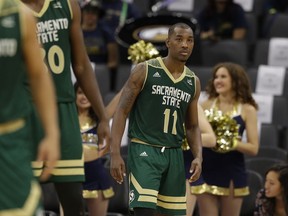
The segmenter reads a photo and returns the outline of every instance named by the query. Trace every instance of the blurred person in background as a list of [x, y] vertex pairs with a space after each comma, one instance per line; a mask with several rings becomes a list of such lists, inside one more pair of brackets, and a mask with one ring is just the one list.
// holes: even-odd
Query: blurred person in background
[[[77, 111], [75, 103], [75, 94], [71, 77], [71, 67], [79, 85], [91, 103], [94, 110], [99, 120], [97, 132], [99, 143], [109, 142], [110, 136], [110, 129], [104, 106], [96, 78], [87, 54], [85, 48], [81, 26], [81, 11], [77, 0], [50, 1], [40, 0], [21, 0], [29, 9], [33, 11], [34, 16], [37, 17], [36, 30], [38, 41], [43, 47], [42, 51], [47, 66], [52, 75], [56, 91], [61, 143], [61, 156], [52, 172], [51, 177], [46, 181], [53, 182], [65, 216], [74, 216], [85, 215], [85, 210], [82, 195], [82, 183], [85, 179], [84, 172], [84, 162], [81, 135]], [[38, 117], [34, 111], [29, 118], [33, 127], [33, 133], [31, 135], [36, 143], [43, 136], [43, 132]], [[33, 161], [34, 173], [37, 177], [44, 167], [42, 161]]]
[[267, 0], [264, 2], [264, 6], [265, 14], [269, 14], [282, 13], [288, 13], [288, 1], [286, 0]]
[[36, 155], [36, 159], [40, 161], [44, 161], [45, 166], [43, 170], [40, 174], [40, 180], [45, 181], [50, 177], [60, 155], [58, 117], [55, 92], [52, 79], [42, 58], [41, 47], [38, 43], [36, 35], [36, 22], [31, 12], [18, 0], [0, 0], [0, 63], [1, 67], [0, 74], [0, 165], [1, 169], [0, 202], [0, 215], [12, 216], [19, 215], [42, 215], [41, 190], [37, 181], [34, 177], [31, 165], [32, 143], [31, 135], [32, 129], [29, 123], [29, 116], [32, 111], [30, 106], [31, 98], [26, 93], [24, 86], [24, 82], [29, 81], [29, 88], [40, 122], [43, 127], [43, 137], [37, 143], [35, 147]]
[[105, 14], [104, 19], [107, 25], [112, 30], [113, 34], [116, 33], [116, 29], [120, 26], [122, 26], [125, 22], [125, 20], [133, 18], [136, 19], [142, 16], [144, 16], [143, 15], [140, 9], [130, 0], [104, 0], [103, 3], [103, 9], [105, 10]]
[[101, 20], [104, 16], [105, 12], [102, 7], [101, 1], [97, 0], [91, 0], [85, 2], [81, 4], [82, 10], [82, 26], [84, 41], [86, 47], [87, 53], [91, 62], [102, 65], [107, 65], [110, 73], [110, 88], [113, 92], [115, 89], [115, 84], [117, 75], [118, 61], [118, 45], [115, 40], [114, 34], [109, 26]]
[[114, 193], [110, 179], [110, 175], [108, 171], [104, 168], [104, 161], [102, 157], [103, 146], [98, 144], [97, 127], [98, 124], [96, 115], [92, 108], [91, 104], [78, 84], [79, 83], [75, 83], [74, 87], [76, 95], [76, 102], [81, 132], [83, 148], [84, 155], [84, 159], [85, 181], [83, 184], [83, 196], [87, 205], [88, 211], [90, 216], [106, 216], [109, 203], [109, 199], [114, 196]]
[[200, 29], [200, 38], [204, 40], [209, 40], [216, 41], [224, 39], [231, 39], [240, 40], [245, 39], [246, 34], [248, 26], [245, 16], [245, 13], [243, 9], [240, 5], [233, 2], [233, 0], [208, 0], [208, 4], [202, 9], [197, 17], [198, 22]]

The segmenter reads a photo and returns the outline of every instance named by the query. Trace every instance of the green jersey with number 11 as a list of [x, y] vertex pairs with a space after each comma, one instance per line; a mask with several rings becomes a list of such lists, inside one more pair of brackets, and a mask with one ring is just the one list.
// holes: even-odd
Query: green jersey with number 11
[[196, 78], [194, 73], [185, 66], [182, 74], [179, 78], [175, 79], [165, 66], [161, 58], [159, 57], [156, 59], [152, 59], [146, 62], [146, 79], [142, 89], [135, 102], [132, 108], [129, 119], [129, 137], [132, 139], [136, 139], [145, 143], [153, 145], [171, 147], [181, 147], [184, 137], [184, 125], [188, 107], [196, 92]]

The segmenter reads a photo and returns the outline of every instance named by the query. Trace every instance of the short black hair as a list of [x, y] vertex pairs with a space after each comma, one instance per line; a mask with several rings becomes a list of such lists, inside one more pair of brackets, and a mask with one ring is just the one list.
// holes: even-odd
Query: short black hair
[[187, 29], [191, 29], [193, 33], [193, 29], [188, 24], [184, 23], [177, 23], [172, 25], [169, 27], [168, 33], [168, 37], [170, 37], [174, 32], [175, 28], [179, 27], [180, 28]]

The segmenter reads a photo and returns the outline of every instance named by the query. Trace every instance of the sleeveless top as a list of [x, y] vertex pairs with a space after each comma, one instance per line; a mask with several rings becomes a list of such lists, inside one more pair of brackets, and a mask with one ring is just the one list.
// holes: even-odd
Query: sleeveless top
[[[236, 121], [239, 126], [239, 130], [238, 132], [240, 137], [242, 137], [243, 133], [245, 129], [245, 123], [241, 116], [242, 106], [242, 104], [236, 104], [238, 105], [234, 106], [233, 110], [230, 114], [231, 118], [232, 118]], [[215, 99], [212, 104], [211, 109], [217, 109], [217, 99]]]
[[180, 77], [176, 79], [173, 77], [164, 64], [162, 59], [159, 57], [157, 58], [146, 61], [146, 78], [141, 91], [134, 104], [130, 113], [129, 122], [129, 137], [133, 140], [131, 141], [137, 140], [147, 144], [163, 147], [181, 147], [185, 136], [184, 131], [184, 125], [187, 109], [192, 99], [194, 98], [196, 89], [196, 75], [186, 67]]
[[90, 119], [85, 124], [81, 124], [80, 127], [83, 148], [84, 160], [85, 164], [87, 162], [93, 161], [99, 158], [99, 148], [98, 143], [97, 128], [97, 124], [94, 120]]
[[71, 78], [71, 71], [70, 66], [71, 62], [71, 58], [70, 33], [71, 23], [73, 16], [69, 0], [45, 0], [42, 8], [40, 12], [38, 13], [34, 11], [34, 14], [38, 19], [36, 27], [38, 40], [43, 45], [45, 58], [46, 61], [54, 80], [54, 84], [56, 89], [57, 98], [58, 102], [75, 102], [75, 95]]
[[[245, 162], [243, 153], [236, 151], [230, 151], [226, 153], [220, 153], [216, 152], [209, 148], [203, 148], [202, 178], [190, 188], [196, 194], [200, 194], [205, 192], [221, 196], [226, 196], [230, 194], [229, 186], [231, 181], [233, 181], [234, 188], [233, 192], [234, 196], [247, 196], [249, 193], [249, 189], [247, 179], [247, 175], [245, 166]], [[239, 137], [242, 137], [243, 133], [245, 129], [245, 122], [241, 116], [242, 104], [237, 104], [234, 108], [230, 115], [237, 123], [239, 126]], [[217, 109], [215, 100], [212, 105], [210, 109]]]
[[29, 113], [28, 98], [24, 90], [23, 85], [26, 75], [26, 67], [24, 63], [24, 59], [22, 51], [22, 33], [24, 30], [24, 24], [22, 27], [21, 15], [19, 9], [19, 1], [15, 0], [4, 0], [0, 2], [0, 63], [1, 67], [0, 74], [0, 123], [6, 122], [11, 120], [20, 118], [25, 116]]
[[91, 149], [98, 149], [98, 143], [97, 128], [97, 124], [93, 122], [92, 123], [88, 123], [82, 126], [81, 126], [80, 130], [81, 128], [82, 143], [84, 148]]

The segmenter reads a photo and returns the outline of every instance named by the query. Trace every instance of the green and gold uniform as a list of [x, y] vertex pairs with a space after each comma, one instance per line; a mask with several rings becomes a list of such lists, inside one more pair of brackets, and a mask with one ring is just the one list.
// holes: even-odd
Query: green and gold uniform
[[29, 129], [27, 125], [27, 118], [30, 112], [29, 99], [23, 90], [23, 83], [26, 76], [26, 68], [23, 60], [22, 45], [22, 33], [28, 30], [24, 27], [28, 25], [21, 18], [21, 13], [19, 9], [19, 0], [0, 0], [0, 63], [1, 67], [0, 74], [0, 167], [1, 171], [0, 182], [0, 216], [28, 216], [37, 215], [37, 211], [42, 211], [38, 207], [40, 202], [41, 192], [39, 185], [35, 182], [31, 166], [29, 147], [31, 141], [30, 136]]
[[164, 214], [179, 215], [186, 215], [185, 180], [184, 164], [181, 146], [184, 139], [184, 124], [188, 107], [195, 95], [196, 89], [196, 78], [193, 72], [186, 67], [180, 77], [175, 79], [165, 66], [161, 58], [156, 59], [152, 59], [146, 62], [146, 78], [141, 91], [136, 100], [132, 108], [129, 118], [129, 136], [132, 142], [129, 148], [128, 164], [130, 183], [130, 208], [139, 207], [153, 208]]
[[[48, 181], [55, 182], [75, 182], [84, 181], [84, 163], [82, 151], [82, 143], [75, 101], [75, 95], [73, 85], [71, 79], [71, 68], [70, 70], [71, 58], [70, 33], [71, 23], [73, 16], [69, 0], [65, 0], [61, 1], [57, 0], [46, 0], [40, 12], [38, 13], [34, 12], [34, 14], [37, 19], [36, 27], [38, 40], [43, 46], [43, 52], [48, 66], [52, 74], [56, 90], [58, 105], [59, 120], [61, 135], [61, 157], [52, 173], [52, 177]], [[34, 144], [38, 144], [40, 139], [43, 135], [38, 118], [35, 112], [33, 112], [30, 121], [32, 125], [33, 129], [32, 133], [35, 140]], [[33, 162], [34, 173], [36, 176], [40, 176], [44, 164], [40, 162]], [[37, 149], [34, 145], [34, 152]]]

